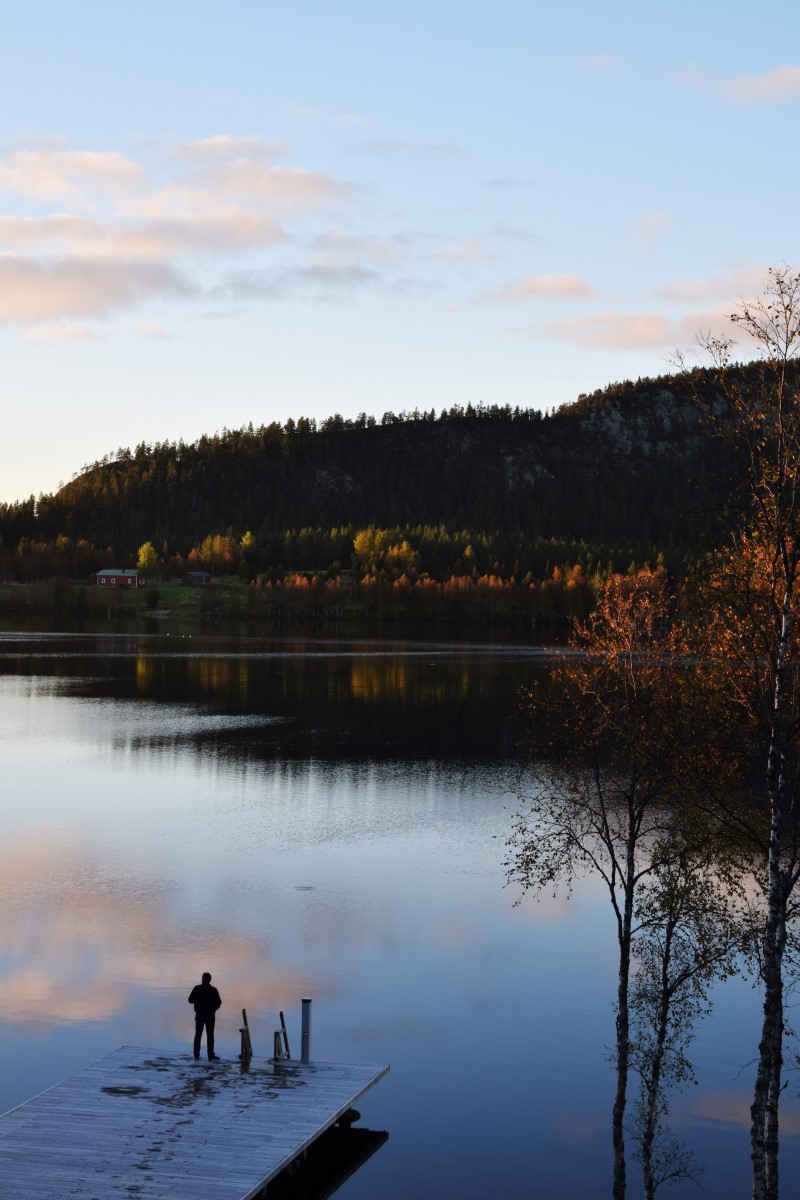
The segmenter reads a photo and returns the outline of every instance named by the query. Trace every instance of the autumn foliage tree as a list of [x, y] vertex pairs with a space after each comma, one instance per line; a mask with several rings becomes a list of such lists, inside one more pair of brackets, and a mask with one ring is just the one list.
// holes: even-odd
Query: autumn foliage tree
[[626, 1191], [625, 1121], [632, 1048], [630, 1000], [632, 951], [636, 931], [653, 919], [641, 902], [645, 889], [678, 857], [707, 844], [706, 831], [698, 814], [686, 822], [686, 783], [691, 774], [692, 749], [698, 745], [697, 715], [690, 704], [693, 661], [686, 654], [685, 634], [662, 572], [647, 571], [631, 576], [613, 576], [602, 584], [595, 610], [585, 622], [576, 624], [568, 653], [561, 659], [551, 691], [528, 693], [526, 700], [532, 734], [530, 771], [509, 840], [508, 878], [538, 893], [561, 885], [569, 889], [577, 876], [592, 872], [604, 882], [612, 910], [618, 948], [615, 1049], [616, 1087], [612, 1120], [615, 1200], [622, 1200]]
[[158, 566], [158, 555], [152, 543], [153, 542], [147, 541], [140, 546], [137, 557], [137, 566], [139, 570], [147, 574], [152, 572]]
[[732, 319], [759, 349], [759, 363], [745, 373], [732, 361], [733, 339], [707, 337], [701, 340], [717, 371], [714, 392], [698, 390], [696, 401], [710, 429], [738, 465], [734, 491], [735, 530], [724, 550], [714, 557], [703, 606], [708, 615], [707, 678], [716, 703], [722, 703], [742, 730], [738, 754], [753, 800], [748, 821], [731, 796], [719, 791], [716, 811], [750, 843], [764, 900], [757, 949], [763, 992], [762, 1024], [751, 1118], [751, 1151], [754, 1200], [778, 1200], [779, 1103], [782, 1090], [786, 953], [791, 923], [797, 912], [797, 885], [800, 880], [800, 710], [797, 675], [800, 664], [800, 399], [794, 360], [800, 350], [800, 275], [787, 267], [772, 270], [763, 295], [753, 303], [742, 303]]

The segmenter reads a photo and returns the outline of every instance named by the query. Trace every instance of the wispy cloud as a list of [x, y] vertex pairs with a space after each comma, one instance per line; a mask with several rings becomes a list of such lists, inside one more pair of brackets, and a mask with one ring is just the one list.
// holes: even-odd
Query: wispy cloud
[[41, 322], [66, 317], [102, 317], [150, 298], [186, 297], [196, 294], [198, 289], [175, 267], [167, 263], [129, 262], [123, 267], [115, 261], [101, 261], [76, 257], [43, 261], [28, 256], [0, 255], [0, 320], [14, 323]]
[[449, 143], [420, 143], [395, 139], [375, 139], [358, 143], [351, 147], [351, 153], [380, 157], [391, 157], [410, 158], [425, 161], [456, 158], [462, 153], [457, 146]]
[[522, 227], [504, 223], [499, 223], [493, 227], [492, 232], [495, 236], [505, 240], [534, 243], [540, 241], [540, 237], [534, 232]]
[[788, 65], [773, 69], [762, 74], [754, 74], [718, 79], [709, 78], [703, 75], [694, 76], [698, 82], [707, 87], [727, 103], [736, 105], [759, 104], [778, 104], [790, 102], [800, 94], [800, 65]]
[[517, 303], [543, 299], [555, 299], [576, 301], [589, 299], [592, 295], [592, 291], [586, 280], [574, 274], [545, 274], [518, 278], [498, 289], [482, 293], [479, 299], [485, 300]]
[[145, 338], [159, 340], [174, 340], [173, 336], [161, 325], [156, 323], [138, 323], [135, 327], [136, 332]]
[[311, 241], [311, 247], [315, 253], [339, 260], [363, 260], [397, 264], [408, 258], [410, 250], [410, 238], [399, 236], [383, 238], [371, 235], [353, 234], [336, 227], [314, 235]]
[[46, 203], [67, 200], [88, 202], [87, 192], [96, 190], [117, 195], [143, 183], [146, 174], [140, 165], [115, 152], [73, 151], [54, 146], [36, 146], [15, 150], [4, 162], [0, 162], [0, 191], [8, 192]]
[[664, 237], [675, 230], [676, 226], [674, 220], [666, 213], [659, 210], [642, 214], [629, 222], [626, 231], [630, 239], [633, 252], [637, 254], [651, 254], [658, 250]]
[[0, 217], [0, 248], [72, 251], [94, 257], [162, 258], [172, 256], [202, 254], [232, 254], [257, 246], [271, 245], [286, 238], [284, 232], [274, 220], [260, 213], [238, 208], [221, 206], [204, 217], [187, 212], [182, 219], [175, 218], [146, 221], [132, 221], [119, 217], [103, 221], [59, 214], [42, 217]]
[[434, 260], [449, 262], [468, 262], [491, 261], [496, 257], [479, 239], [472, 239], [430, 252], [427, 257]]
[[216, 291], [219, 296], [236, 300], [277, 299], [299, 294], [306, 294], [318, 299], [329, 299], [384, 287], [384, 277], [377, 270], [353, 264], [338, 265], [319, 264], [276, 272], [256, 271], [235, 271]]
[[530, 331], [535, 336], [559, 340], [587, 348], [614, 351], [634, 351], [648, 349], [658, 349], [668, 353], [676, 347], [684, 347], [695, 343], [698, 334], [703, 332], [718, 336], [729, 336], [732, 331], [729, 308], [716, 307], [689, 311], [674, 319], [659, 312], [609, 312], [589, 315], [576, 319], [566, 319], [549, 322]]
[[681, 304], [708, 304], [718, 301], [728, 301], [732, 312], [737, 297], [754, 295], [762, 291], [768, 271], [762, 267], [756, 267], [718, 275], [681, 279], [655, 289], [653, 295], [658, 298]]
[[580, 66], [596, 72], [609, 73], [618, 74], [623, 68], [623, 64], [621, 59], [617, 56], [609, 53], [601, 52], [586, 54], [580, 61]]
[[594, 349], [619, 350], [671, 347], [680, 341], [676, 324], [663, 315], [651, 313], [605, 313], [591, 315], [577, 319], [561, 320], [548, 323], [535, 331], [538, 336], [551, 338]]
[[54, 343], [63, 342], [85, 342], [98, 340], [98, 334], [93, 330], [85, 326], [57, 323], [36, 325], [29, 328], [24, 335], [25, 340]]
[[188, 213], [204, 213], [218, 209], [221, 201], [233, 199], [265, 209], [273, 215], [323, 207], [351, 196], [354, 188], [324, 172], [312, 171], [297, 167], [279, 167], [256, 159], [235, 158], [227, 160], [205, 162], [185, 178], [172, 182], [131, 204], [130, 210], [133, 214], [145, 217], [180, 217]]
[[436, 289], [435, 283], [412, 276], [387, 277], [379, 270], [354, 263], [330, 264], [319, 263], [276, 272], [254, 271], [233, 272], [214, 292], [220, 299], [240, 301], [289, 299], [295, 297], [318, 301], [336, 301], [355, 298], [366, 293], [400, 300], [430, 296]]
[[305, 105], [289, 105], [286, 110], [290, 117], [303, 121], [323, 122], [348, 126], [369, 126], [373, 124], [372, 119], [366, 115], [351, 111], [332, 112], [318, 107]]
[[224, 133], [186, 143], [179, 144], [173, 147], [172, 152], [176, 157], [193, 162], [206, 162], [210, 160], [247, 158], [253, 160], [269, 160], [282, 157], [287, 153], [287, 145], [281, 141], [268, 141], [258, 136], [236, 137]]

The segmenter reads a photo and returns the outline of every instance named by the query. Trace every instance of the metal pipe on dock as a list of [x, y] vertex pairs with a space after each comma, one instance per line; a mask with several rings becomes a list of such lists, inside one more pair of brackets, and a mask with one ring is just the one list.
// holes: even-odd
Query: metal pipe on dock
[[311, 1006], [312, 1002], [311, 998], [302, 998], [301, 1041], [301, 1063], [308, 1063], [310, 1060], [311, 1011]]

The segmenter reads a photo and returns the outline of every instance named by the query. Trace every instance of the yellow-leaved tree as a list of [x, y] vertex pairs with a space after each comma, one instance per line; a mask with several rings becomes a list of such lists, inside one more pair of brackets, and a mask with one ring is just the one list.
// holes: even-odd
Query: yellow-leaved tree
[[159, 560], [158, 555], [153, 545], [150, 541], [146, 541], [139, 548], [137, 559], [137, 566], [139, 570], [145, 573], [152, 573], [158, 565]]

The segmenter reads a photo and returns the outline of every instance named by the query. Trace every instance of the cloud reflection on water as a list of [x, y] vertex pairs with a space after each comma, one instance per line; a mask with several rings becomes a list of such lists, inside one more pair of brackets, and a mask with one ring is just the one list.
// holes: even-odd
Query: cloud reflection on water
[[[4, 916], [0, 937], [0, 1020], [44, 1032], [57, 1025], [79, 1022], [102, 1022], [125, 1012], [146, 993], [156, 998], [153, 1015], [159, 1031], [185, 1037], [189, 1015], [185, 996], [204, 968], [212, 970], [227, 1001], [220, 1017], [221, 1033], [235, 1034], [240, 1022], [238, 1010], [249, 1003], [275, 1013], [309, 987], [309, 975], [275, 960], [268, 936], [246, 931], [224, 920], [202, 921], [174, 914], [172, 889], [129, 876], [84, 850], [78, 839], [57, 838], [47, 830], [8, 840], [0, 852], [0, 891]], [[314, 984], [317, 996], [325, 993], [325, 984], [320, 979]]]
[[[749, 1131], [751, 1122], [750, 1109], [752, 1094], [715, 1091], [702, 1093], [698, 1098], [694, 1110], [695, 1115], [702, 1119], [740, 1127]], [[782, 1105], [780, 1117], [781, 1136], [793, 1136], [800, 1135], [800, 1112], [794, 1111], [787, 1105]]]

